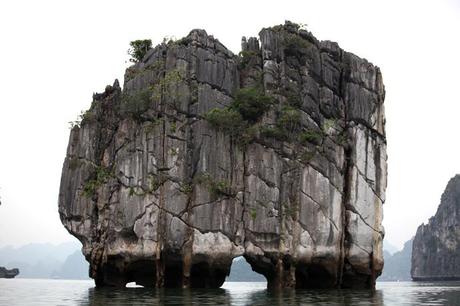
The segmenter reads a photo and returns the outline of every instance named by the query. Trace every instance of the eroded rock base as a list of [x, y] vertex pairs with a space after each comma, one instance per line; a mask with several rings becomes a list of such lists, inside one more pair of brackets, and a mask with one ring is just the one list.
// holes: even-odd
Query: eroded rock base
[[[179, 261], [164, 264], [155, 260], [144, 260], [123, 264], [120, 259], [113, 258], [108, 260], [104, 266], [100, 268], [95, 281], [97, 287], [125, 287], [127, 283], [134, 282], [145, 287], [168, 288], [218, 288], [222, 286], [230, 272], [231, 264], [223, 265], [213, 265], [207, 262], [198, 263], [191, 266], [190, 272], [185, 273], [183, 263]], [[255, 272], [265, 275], [268, 289], [293, 288], [303, 289], [308, 288], [316, 289], [333, 288], [373, 288], [375, 284], [372, 275], [360, 275], [350, 269], [350, 273], [344, 275], [342, 280], [333, 272], [327, 270], [323, 264], [310, 265], [302, 264], [295, 265], [289, 260], [279, 260], [276, 264], [269, 262], [264, 263], [250, 258], [245, 257]], [[452, 280], [450, 279], [438, 279], [442, 280]]]

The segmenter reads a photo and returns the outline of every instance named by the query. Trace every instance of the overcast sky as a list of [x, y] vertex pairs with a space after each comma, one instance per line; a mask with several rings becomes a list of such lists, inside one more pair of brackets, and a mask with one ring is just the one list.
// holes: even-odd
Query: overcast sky
[[68, 122], [76, 119], [81, 110], [89, 108], [93, 92], [100, 92], [116, 78], [122, 81], [128, 58], [126, 52], [131, 39], [151, 38], [156, 45], [166, 36], [183, 37], [193, 28], [204, 28], [236, 53], [240, 51], [241, 36], [256, 36], [261, 28], [283, 23], [285, 19], [306, 24], [318, 39], [337, 41], [342, 48], [367, 59], [381, 68], [386, 89], [386, 107], [389, 168], [387, 199], [384, 208], [385, 239], [399, 247], [414, 235], [417, 227], [435, 213], [442, 193], [450, 177], [460, 172], [460, 0], [322, 1], [128, 1], [15, 1], [0, 2], [0, 194], [2, 202], [0, 209], [0, 246], [40, 242], [59, 243], [73, 239], [61, 225], [57, 211], [57, 203], [60, 175], [69, 135]]

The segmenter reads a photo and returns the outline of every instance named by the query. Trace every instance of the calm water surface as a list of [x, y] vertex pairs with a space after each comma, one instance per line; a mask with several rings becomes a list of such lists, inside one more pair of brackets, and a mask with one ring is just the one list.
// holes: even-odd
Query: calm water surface
[[154, 290], [141, 288], [111, 289], [95, 289], [92, 281], [54, 280], [12, 279], [10, 280], [0, 279], [0, 305], [163, 305], [460, 305], [460, 282], [438, 282], [434, 283], [404, 282], [392, 282], [378, 283], [375, 292], [359, 290], [284, 290], [280, 292], [273, 292], [265, 290], [265, 283], [244, 283], [228, 282], [220, 289], [187, 290], [175, 289]]

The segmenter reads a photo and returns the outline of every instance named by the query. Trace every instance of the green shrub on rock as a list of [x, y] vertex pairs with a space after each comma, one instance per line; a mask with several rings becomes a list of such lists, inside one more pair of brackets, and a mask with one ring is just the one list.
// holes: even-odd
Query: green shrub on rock
[[69, 122], [69, 128], [72, 129], [75, 127], [77, 127], [79, 128], [86, 123], [90, 122], [94, 122], [97, 118], [96, 119], [96, 114], [91, 110], [93, 109], [90, 109], [86, 111], [81, 110], [80, 114], [76, 120], [72, 121]]
[[283, 141], [287, 140], [287, 133], [282, 129], [277, 126], [262, 126], [260, 129], [260, 133], [262, 137], [269, 138], [273, 138], [278, 140]]
[[251, 208], [249, 212], [249, 214], [252, 220], [255, 220], [257, 217], [257, 210], [255, 208]]
[[273, 99], [270, 97], [265, 95], [259, 87], [251, 87], [247, 88], [244, 88], [238, 91], [232, 104], [224, 108], [216, 108], [211, 110], [204, 115], [204, 118], [215, 128], [231, 136], [240, 136], [237, 140], [237, 144], [243, 146], [243, 147], [252, 142], [257, 135], [258, 129], [255, 124], [270, 107], [273, 103]]
[[110, 178], [114, 176], [112, 172], [107, 168], [102, 166], [98, 166], [93, 174], [93, 178], [86, 181], [86, 182], [83, 187], [83, 195], [88, 198], [92, 197], [95, 193], [99, 187], [106, 183]]
[[324, 136], [322, 132], [320, 131], [309, 130], [302, 132], [299, 136], [299, 141], [303, 144], [305, 144], [307, 142], [315, 144], [320, 145], [322, 141]]
[[220, 109], [216, 108], [211, 110], [204, 115], [205, 119], [215, 128], [227, 134], [232, 135], [236, 135], [242, 132], [246, 128], [246, 124], [242, 117], [240, 113], [233, 109], [228, 107]]
[[152, 48], [152, 42], [149, 38], [145, 40], [135, 40], [130, 42], [130, 49], [128, 49], [128, 54], [132, 57], [129, 61], [136, 63], [141, 61], [147, 52], [148, 50]]
[[219, 181], [213, 178], [208, 172], [203, 172], [198, 174], [195, 178], [195, 182], [204, 186], [208, 189], [209, 193], [214, 197], [232, 197], [234, 196], [230, 182], [223, 180]]
[[239, 133], [237, 140], [237, 144], [244, 148], [249, 144], [252, 143], [257, 136], [258, 132], [258, 127], [255, 125], [251, 126], [249, 126], [244, 129], [240, 135]]
[[287, 138], [292, 138], [300, 131], [301, 127], [301, 114], [299, 110], [292, 107], [284, 107], [281, 112], [280, 116], [277, 121], [277, 127], [286, 134]]
[[245, 69], [248, 65], [250, 63], [251, 59], [258, 56], [259, 55], [256, 51], [248, 50], [244, 50], [239, 53], [239, 65], [240, 69]]
[[307, 150], [303, 152], [302, 152], [300, 156], [300, 160], [304, 162], [310, 162], [316, 155], [316, 150], [311, 151]]
[[285, 36], [284, 42], [283, 40], [284, 51], [287, 56], [293, 56], [298, 58], [302, 58], [303, 56], [307, 54], [307, 50], [310, 46], [309, 42], [298, 35], [290, 33]]
[[150, 88], [146, 88], [146, 89], [138, 91], [134, 93], [125, 93], [122, 98], [120, 109], [121, 110], [121, 114], [133, 117], [135, 119], [140, 119], [142, 114], [146, 112], [149, 108], [151, 103], [152, 97], [152, 91]]
[[271, 97], [265, 95], [262, 90], [256, 87], [247, 87], [249, 88], [244, 88], [238, 91], [233, 102], [231, 107], [240, 113], [244, 120], [246, 120], [252, 123], [256, 122], [269, 108], [272, 105], [273, 101]]
[[277, 120], [275, 126], [265, 126], [260, 128], [261, 136], [265, 137], [272, 138], [282, 141], [295, 140], [302, 127], [301, 122], [301, 114], [299, 110], [289, 106], [285, 106], [287, 107], [283, 107]]

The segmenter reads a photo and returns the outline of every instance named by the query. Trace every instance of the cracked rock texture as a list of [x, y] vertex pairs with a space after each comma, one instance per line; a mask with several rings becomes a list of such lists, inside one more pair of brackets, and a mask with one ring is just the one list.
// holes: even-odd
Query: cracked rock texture
[[[63, 226], [83, 243], [83, 252], [90, 264], [90, 274], [98, 286], [122, 286], [133, 281], [145, 286], [168, 287], [220, 287], [229, 273], [233, 257], [244, 256], [254, 270], [267, 278], [269, 287], [372, 288], [383, 267], [382, 240], [385, 233], [381, 223], [387, 176], [384, 101], [385, 92], [379, 68], [353, 54], [344, 51], [334, 42], [317, 40], [311, 33], [290, 22], [262, 30], [257, 38], [242, 38], [242, 53], [237, 56], [203, 30], [194, 30], [182, 40], [161, 44], [148, 51], [143, 59], [126, 70], [123, 90], [116, 81], [102, 93], [94, 94], [92, 106], [83, 116], [83, 120], [72, 129], [62, 174], [59, 198], [59, 210]], [[233, 133], [217, 128], [204, 118], [210, 110], [231, 106], [241, 88], [255, 88], [273, 101], [244, 133]], [[286, 127], [290, 132], [289, 137], [262, 133], [263, 128], [284, 133], [282, 123], [287, 113], [295, 123]]]
[[413, 242], [411, 275], [413, 280], [460, 280], [460, 175], [457, 175], [449, 181], [445, 190], [441, 198], [441, 202], [434, 217], [431, 217], [428, 224], [423, 224], [418, 227], [416, 235]]

